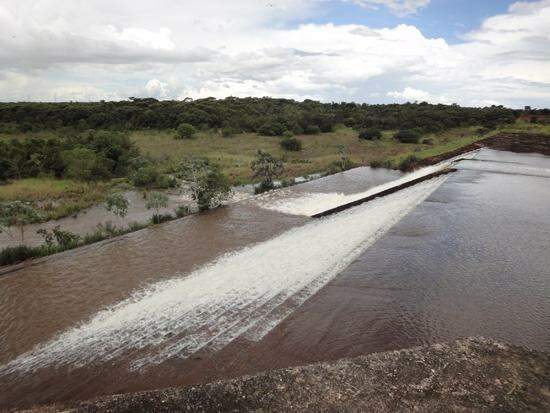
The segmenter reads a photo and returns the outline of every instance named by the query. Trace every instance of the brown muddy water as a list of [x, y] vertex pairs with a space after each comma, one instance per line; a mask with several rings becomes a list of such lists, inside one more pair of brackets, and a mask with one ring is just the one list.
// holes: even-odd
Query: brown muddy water
[[0, 277], [0, 404], [3, 408], [94, 397], [101, 395], [189, 384], [269, 369], [479, 335], [550, 351], [550, 158], [534, 155], [521, 155], [484, 149], [454, 166], [460, 170], [322, 219], [309, 219], [312, 214], [358, 198], [405, 178], [397, 172], [362, 168], [258, 197], [203, 215], [192, 216], [107, 242], [64, 253]]

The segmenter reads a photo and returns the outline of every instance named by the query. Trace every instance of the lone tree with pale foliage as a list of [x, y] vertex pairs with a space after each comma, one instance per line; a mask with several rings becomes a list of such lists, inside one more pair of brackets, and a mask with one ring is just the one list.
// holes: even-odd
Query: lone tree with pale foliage
[[106, 200], [105, 207], [107, 211], [111, 212], [121, 220], [128, 215], [129, 201], [122, 193], [114, 193], [109, 195]]
[[259, 179], [261, 180], [259, 188], [257, 188], [257, 192], [264, 192], [274, 188], [274, 179], [280, 176], [284, 170], [283, 162], [270, 154], [270, 153], [260, 150], [257, 153], [256, 159], [251, 162], [251, 167], [253, 174], [253, 179]]
[[160, 192], [151, 192], [148, 197], [146, 207], [149, 210], [154, 209], [154, 214], [152, 218], [153, 223], [161, 223], [160, 209], [168, 207], [168, 196]]
[[192, 197], [197, 203], [200, 211], [203, 211], [220, 206], [223, 201], [227, 199], [231, 192], [231, 188], [228, 180], [218, 165], [211, 162], [206, 158], [189, 157], [183, 160], [179, 169], [179, 177], [188, 182]]
[[31, 204], [20, 201], [7, 202], [9, 203], [0, 204], [0, 231], [6, 231], [11, 237], [10, 227], [18, 227], [20, 234], [20, 244], [24, 246], [25, 238], [25, 226], [41, 221], [42, 216], [38, 210]]

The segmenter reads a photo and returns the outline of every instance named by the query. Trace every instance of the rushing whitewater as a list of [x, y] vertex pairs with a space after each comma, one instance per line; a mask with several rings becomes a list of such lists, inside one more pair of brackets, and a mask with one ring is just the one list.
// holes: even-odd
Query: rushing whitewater
[[131, 367], [137, 369], [175, 357], [185, 358], [202, 348], [218, 350], [239, 336], [254, 340], [260, 339], [352, 262], [359, 255], [431, 194], [446, 178], [440, 177], [323, 219], [312, 221], [270, 240], [224, 256], [190, 274], [155, 284], [116, 305], [101, 311], [89, 320], [22, 355], [0, 368], [0, 375], [37, 370], [44, 367], [65, 365], [84, 366], [92, 362], [104, 362], [124, 355], [132, 360]]
[[437, 164], [420, 169], [395, 180], [372, 188], [364, 192], [352, 194], [334, 193], [307, 193], [300, 196], [276, 200], [271, 199], [272, 194], [268, 194], [256, 198], [255, 203], [259, 206], [263, 208], [289, 214], [311, 216], [327, 211], [336, 207], [356, 201], [384, 191], [388, 189], [441, 171], [453, 165], [457, 160], [470, 159], [474, 158], [478, 152], [478, 149], [447, 160]]

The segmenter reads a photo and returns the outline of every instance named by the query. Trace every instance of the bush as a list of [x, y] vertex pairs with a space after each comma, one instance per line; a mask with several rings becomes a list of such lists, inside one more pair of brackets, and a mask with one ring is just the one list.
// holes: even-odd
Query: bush
[[405, 130], [401, 130], [394, 135], [394, 138], [402, 143], [406, 143], [415, 144], [419, 143], [422, 137], [420, 132], [418, 130], [412, 129], [409, 129]]
[[177, 127], [177, 132], [175, 138], [178, 139], [192, 139], [197, 132], [195, 128], [195, 127], [190, 124], [186, 123], [182, 123]]
[[290, 138], [285, 138], [280, 141], [280, 145], [282, 149], [289, 151], [301, 151], [302, 149], [302, 142], [298, 139], [294, 137], [288, 137]]
[[236, 134], [239, 133], [233, 128], [230, 127], [226, 127], [222, 129], [222, 135], [224, 138], [228, 138], [232, 137]]
[[153, 165], [146, 165], [141, 167], [136, 170], [131, 179], [133, 184], [137, 187], [152, 187], [156, 185], [160, 178], [160, 174], [157, 170]]
[[412, 171], [417, 165], [419, 160], [416, 156], [412, 155], [411, 155], [401, 161], [399, 165], [399, 169], [404, 172]]
[[295, 135], [300, 135], [304, 133], [304, 132], [303, 128], [298, 125], [297, 125], [292, 128], [292, 133]]
[[258, 134], [264, 136], [282, 136], [286, 129], [284, 125], [279, 122], [270, 122], [261, 126], [258, 131]]
[[188, 206], [182, 205], [184, 206], [179, 206], [174, 210], [176, 217], [181, 218], [191, 214], [191, 210]]
[[284, 138], [290, 138], [294, 136], [293, 132], [289, 130], [288, 130], [284, 132], [283, 135]]
[[174, 177], [169, 175], [163, 174], [158, 177], [156, 184], [156, 187], [161, 189], [176, 188], [178, 185], [177, 179]]
[[390, 160], [386, 159], [387, 160], [372, 160], [369, 164], [370, 167], [375, 169], [378, 168], [383, 168], [390, 169], [392, 168], [392, 164]]
[[86, 181], [98, 179], [106, 179], [110, 177], [112, 166], [110, 161], [100, 154], [89, 148], [80, 147], [63, 152], [62, 157], [65, 168], [65, 176], [72, 179]]
[[254, 191], [254, 192], [256, 195], [273, 190], [275, 187], [273, 182], [269, 182], [263, 181], [257, 186], [255, 186]]
[[151, 221], [155, 225], [170, 221], [174, 218], [171, 214], [156, 214], [152, 216]]
[[0, 251], [0, 266], [11, 265], [37, 256], [34, 248], [23, 245], [14, 247], [6, 247]]
[[370, 128], [362, 131], [359, 134], [359, 139], [366, 140], [378, 140], [382, 138], [382, 132], [378, 129], [374, 128]]
[[422, 140], [422, 143], [426, 145], [434, 145], [434, 140], [431, 138], [427, 138]]
[[305, 128], [304, 133], [304, 134], [309, 135], [316, 135], [321, 133], [321, 130], [319, 126], [317, 125], [309, 125]]

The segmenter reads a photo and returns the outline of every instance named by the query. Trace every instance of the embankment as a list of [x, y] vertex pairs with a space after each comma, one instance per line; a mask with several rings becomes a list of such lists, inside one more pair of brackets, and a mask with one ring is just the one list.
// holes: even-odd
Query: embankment
[[449, 344], [442, 344], [370, 355], [356, 358], [273, 371], [228, 381], [223, 381], [181, 389], [173, 389], [114, 396], [70, 405], [46, 408], [41, 411], [106, 412], [184, 412], [255, 411], [285, 412], [292, 411], [369, 411], [384, 412], [407, 411], [432, 412], [466, 411], [470, 412], [505, 411], [550, 411], [550, 354], [533, 351], [484, 339], [465, 339]]
[[496, 135], [476, 142], [458, 149], [439, 155], [423, 159], [416, 164], [416, 167], [422, 167], [436, 164], [445, 160], [456, 157], [464, 153], [470, 152], [484, 147], [492, 149], [520, 153], [538, 153], [543, 155], [550, 156], [550, 135], [527, 133], [500, 133]]

